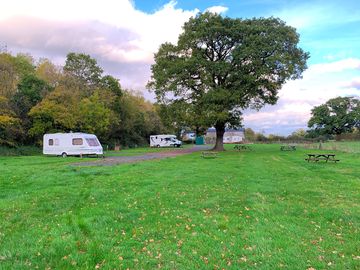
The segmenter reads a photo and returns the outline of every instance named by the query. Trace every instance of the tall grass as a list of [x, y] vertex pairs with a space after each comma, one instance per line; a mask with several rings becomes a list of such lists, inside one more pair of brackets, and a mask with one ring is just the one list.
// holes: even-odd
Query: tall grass
[[337, 141], [328, 141], [330, 142], [320, 143], [306, 143], [300, 144], [300, 146], [306, 149], [318, 149], [334, 151], [339, 151], [347, 153], [360, 153], [360, 141], [345, 141], [341, 142]]

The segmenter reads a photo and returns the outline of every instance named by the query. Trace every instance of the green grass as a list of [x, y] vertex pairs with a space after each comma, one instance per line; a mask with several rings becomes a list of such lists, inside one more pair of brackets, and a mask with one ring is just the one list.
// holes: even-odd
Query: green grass
[[142, 147], [138, 148], [131, 148], [123, 150], [117, 151], [105, 151], [105, 156], [133, 156], [150, 153], [174, 151], [175, 150], [188, 149], [193, 147], [195, 145], [191, 144], [184, 144], [179, 148], [167, 147], [155, 148], [145, 147], [147, 148]]
[[198, 153], [160, 160], [109, 167], [73, 167], [68, 165], [79, 158], [33, 157], [0, 157], [0, 269], [156, 269], [309, 269], [360, 269], [360, 155], [337, 152], [340, 163], [307, 163], [304, 159], [309, 150], [299, 149], [294, 152], [281, 152], [278, 145], [253, 145], [253, 151], [235, 152], [231, 146], [216, 159], [202, 159]]

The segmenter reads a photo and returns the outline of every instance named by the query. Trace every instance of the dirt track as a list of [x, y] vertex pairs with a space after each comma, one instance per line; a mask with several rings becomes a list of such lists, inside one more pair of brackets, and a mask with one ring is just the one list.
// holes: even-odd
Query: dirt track
[[149, 153], [141, 155], [135, 156], [116, 156], [106, 157], [103, 159], [98, 159], [94, 161], [88, 162], [81, 162], [70, 164], [76, 166], [110, 166], [127, 163], [133, 163], [148, 160], [156, 159], [160, 159], [182, 155], [189, 154], [195, 152], [207, 150], [211, 148], [211, 146], [204, 145], [202, 146], [195, 146], [191, 148], [187, 149], [176, 149], [168, 151]]

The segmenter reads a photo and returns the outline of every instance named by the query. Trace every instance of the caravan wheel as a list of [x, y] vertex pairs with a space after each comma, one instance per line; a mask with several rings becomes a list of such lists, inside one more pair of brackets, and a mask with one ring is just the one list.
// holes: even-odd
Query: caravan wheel
[[64, 158], [68, 157], [66, 156], [68, 155], [64, 152], [60, 155]]
[[160, 145], [157, 145], [157, 148], [160, 148]]

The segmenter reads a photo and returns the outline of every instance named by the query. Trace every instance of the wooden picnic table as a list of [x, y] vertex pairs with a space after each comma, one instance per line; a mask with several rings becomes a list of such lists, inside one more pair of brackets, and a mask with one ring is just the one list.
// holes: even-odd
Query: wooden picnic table
[[334, 154], [307, 154], [308, 156], [309, 157], [304, 160], [307, 160], [309, 162], [317, 162], [323, 160], [326, 162], [331, 161], [336, 163], [337, 162], [341, 160], [335, 158], [336, 155]]
[[214, 158], [218, 157], [218, 152], [212, 151], [206, 151], [202, 152], [202, 157], [205, 158]]
[[251, 149], [248, 145], [238, 144], [239, 145], [235, 145], [234, 148], [234, 149], [239, 151], [242, 150], [251, 150]]
[[282, 145], [280, 148], [281, 151], [294, 151], [296, 150], [296, 146], [294, 145]]

